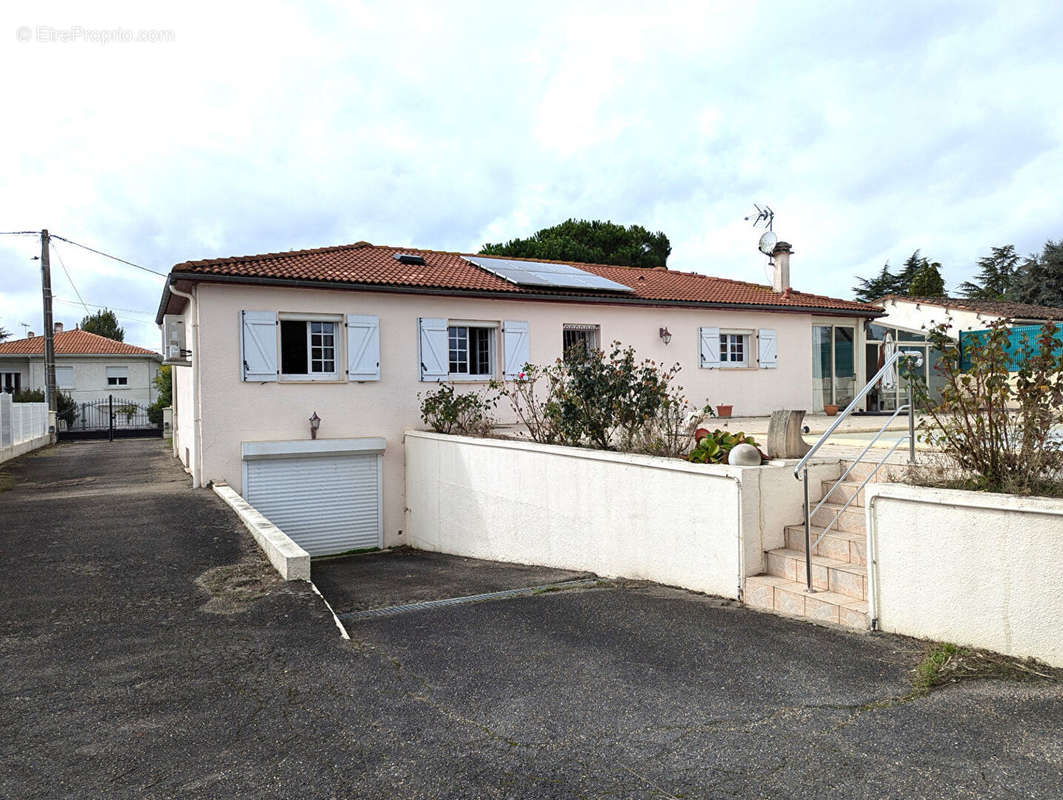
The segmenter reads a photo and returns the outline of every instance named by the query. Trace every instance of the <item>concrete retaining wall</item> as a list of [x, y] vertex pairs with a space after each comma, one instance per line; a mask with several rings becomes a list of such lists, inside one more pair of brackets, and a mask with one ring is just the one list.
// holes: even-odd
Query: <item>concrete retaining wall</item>
[[867, 490], [867, 519], [871, 591], [871, 614], [882, 630], [983, 648], [1015, 656], [1035, 658], [1063, 668], [1063, 635], [1060, 631], [1063, 608], [1063, 500], [927, 488], [895, 484], [872, 484]]
[[[801, 484], [792, 477], [792, 463], [778, 462], [756, 468], [690, 464], [680, 460], [535, 444], [530, 442], [473, 438], [407, 431], [406, 436], [406, 541], [414, 547], [472, 557], [590, 571], [603, 575], [649, 580], [731, 598], [739, 597], [742, 577], [763, 571], [763, 550], [780, 546], [784, 526], [801, 519]], [[815, 467], [825, 478], [837, 464]]]
[[257, 542], [270, 562], [285, 580], [301, 580], [310, 581], [310, 555], [241, 497], [235, 490], [224, 484], [213, 484], [213, 490], [220, 497], [235, 511]]

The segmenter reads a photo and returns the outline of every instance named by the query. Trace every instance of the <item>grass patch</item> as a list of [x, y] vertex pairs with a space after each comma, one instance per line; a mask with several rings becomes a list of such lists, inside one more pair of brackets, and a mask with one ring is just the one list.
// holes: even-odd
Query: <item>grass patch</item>
[[931, 646], [915, 669], [913, 675], [913, 695], [922, 696], [939, 687], [967, 680], [982, 679], [991, 679], [1024, 682], [1035, 681], [1059, 681], [1059, 671], [1032, 659], [1023, 660], [986, 651], [967, 648], [947, 643], [939, 643]]

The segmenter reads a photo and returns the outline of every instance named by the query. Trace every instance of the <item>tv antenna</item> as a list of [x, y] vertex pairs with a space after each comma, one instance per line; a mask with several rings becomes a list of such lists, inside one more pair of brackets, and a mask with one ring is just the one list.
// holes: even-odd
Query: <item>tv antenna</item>
[[762, 222], [767, 231], [772, 231], [774, 215], [774, 211], [767, 205], [763, 208], [756, 204], [753, 205], [758, 214], [745, 217], [746, 222], [753, 218], [753, 228], [757, 228]]

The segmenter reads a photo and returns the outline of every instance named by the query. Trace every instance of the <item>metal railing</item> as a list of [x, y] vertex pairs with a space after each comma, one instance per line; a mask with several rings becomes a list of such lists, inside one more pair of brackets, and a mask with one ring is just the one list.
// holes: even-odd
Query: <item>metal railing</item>
[[[915, 463], [914, 375], [909, 370], [907, 403], [899, 406], [874, 435], [856, 458], [824, 494], [814, 508], [810, 505], [808, 468], [809, 462], [840, 425], [844, 422], [871, 390], [905, 358], [916, 359], [916, 366], [922, 365], [922, 356], [918, 353], [898, 350], [889, 356], [876, 374], [871, 378], [814, 444], [794, 468], [795, 478], [804, 482], [804, 542], [807, 589], [814, 592], [812, 572], [812, 553], [862, 491], [901, 444], [907, 442], [909, 449], [909, 463]], [[883, 456], [877, 461], [850, 497], [821, 531], [815, 542], [811, 541], [812, 517], [824, 506], [835, 491], [887, 430], [890, 424], [902, 413], [908, 414], [908, 431], [906, 435], [896, 440]]]

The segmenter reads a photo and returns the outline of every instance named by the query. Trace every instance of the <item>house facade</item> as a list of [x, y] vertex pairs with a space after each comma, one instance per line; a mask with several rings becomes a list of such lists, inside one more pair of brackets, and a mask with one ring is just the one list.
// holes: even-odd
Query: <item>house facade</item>
[[[155, 401], [156, 389], [154, 383], [162, 358], [159, 353], [78, 329], [66, 331], [61, 323], [56, 323], [53, 337], [55, 356], [57, 390], [69, 395], [78, 404], [93, 403], [112, 394], [117, 402], [147, 405]], [[44, 337], [31, 334], [27, 338], [0, 342], [0, 390], [11, 393], [21, 390], [43, 390], [45, 386], [44, 351]]]
[[[1050, 321], [1063, 326], [1063, 309], [1003, 301], [986, 301], [942, 297], [932, 298], [889, 295], [874, 302], [885, 311], [883, 315], [866, 326], [864, 359], [872, 375], [875, 365], [882, 364], [886, 353], [896, 348], [922, 356], [921, 363], [909, 362], [909, 368], [918, 370], [933, 396], [937, 395], [943, 378], [933, 369], [938, 357], [927, 339], [928, 332], [941, 324], [949, 325], [948, 335], [957, 341], [961, 333], [984, 329], [994, 322], [1004, 320], [1017, 325], [1043, 324]], [[898, 381], [889, 388], [878, 387], [868, 397], [868, 411], [891, 411], [906, 401], [904, 382]]]
[[[184, 340], [174, 348], [174, 450], [199, 484], [226, 481], [314, 555], [403, 542], [405, 508], [402, 433], [421, 426], [419, 396], [443, 381], [475, 391], [494, 379], [515, 378], [525, 363], [551, 363], [575, 342], [604, 347], [614, 340], [634, 346], [640, 357], [683, 367], [678, 380], [692, 404], [733, 405], [735, 415], [763, 415], [780, 408], [822, 409], [824, 402], [850, 399], [863, 372], [862, 349], [864, 322], [880, 313], [871, 305], [669, 270], [500, 259], [360, 244], [350, 246], [177, 264], [171, 272], [156, 319], [168, 330], [178, 324]], [[503, 402], [497, 410], [501, 423], [516, 422]], [[788, 268], [789, 246], [775, 257]], [[309, 419], [321, 420], [313, 440]], [[558, 280], [581, 283], [577, 286], [550, 286]]]

